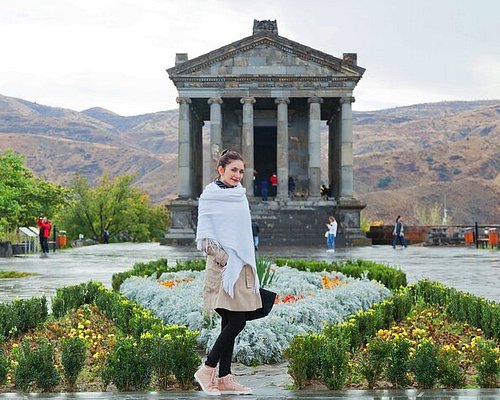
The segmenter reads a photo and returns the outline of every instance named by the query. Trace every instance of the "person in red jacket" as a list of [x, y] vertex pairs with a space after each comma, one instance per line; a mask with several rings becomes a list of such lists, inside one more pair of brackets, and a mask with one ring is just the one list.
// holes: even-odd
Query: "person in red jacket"
[[276, 196], [277, 194], [278, 178], [275, 171], [274, 171], [269, 180], [271, 185], [271, 196]]
[[41, 257], [44, 258], [48, 257], [49, 249], [48, 245], [48, 241], [50, 237], [51, 223], [46, 217], [39, 217], [37, 220], [37, 224], [39, 227], [39, 236], [42, 253]]

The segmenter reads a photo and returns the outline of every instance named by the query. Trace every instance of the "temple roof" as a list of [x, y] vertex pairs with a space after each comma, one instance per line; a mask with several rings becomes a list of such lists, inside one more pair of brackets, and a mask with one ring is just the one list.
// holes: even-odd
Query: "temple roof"
[[178, 54], [175, 67], [169, 68], [167, 72], [174, 83], [185, 81], [205, 81], [215, 78], [229, 78], [235, 80], [243, 79], [248, 80], [270, 79], [284, 77], [292, 80], [295, 79], [322, 78], [328, 80], [347, 80], [357, 82], [366, 70], [356, 64], [356, 54], [348, 53], [341, 59], [312, 48], [278, 35], [276, 29], [254, 30], [254, 34], [188, 61], [186, 54]]

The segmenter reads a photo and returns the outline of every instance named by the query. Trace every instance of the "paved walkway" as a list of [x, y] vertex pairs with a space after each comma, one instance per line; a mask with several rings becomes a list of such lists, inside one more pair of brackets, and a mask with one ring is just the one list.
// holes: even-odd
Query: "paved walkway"
[[[34, 255], [20, 256], [7, 259], [0, 257], [0, 270], [12, 270], [38, 273], [33, 277], [18, 279], [0, 279], [0, 301], [43, 295], [52, 296], [56, 288], [93, 280], [101, 281], [110, 288], [112, 274], [130, 269], [136, 262], [145, 262], [164, 257], [170, 261], [190, 259], [203, 256], [191, 247], [171, 247], [148, 243], [144, 244], [113, 244], [84, 247], [53, 253], [46, 260]], [[495, 301], [500, 302], [500, 252], [473, 248], [451, 247], [434, 248], [424, 247], [412, 247], [402, 250], [394, 250], [389, 246], [373, 246], [369, 247], [339, 249], [333, 254], [326, 252], [324, 248], [277, 247], [261, 249], [261, 255], [272, 257], [282, 257], [333, 260], [342, 260], [350, 258], [362, 258], [397, 266], [406, 272], [410, 283], [426, 277]], [[290, 383], [285, 364], [250, 367], [235, 364], [235, 373], [242, 376], [241, 381], [254, 388], [255, 394], [251, 396], [222, 396], [223, 399], [335, 399], [341, 398], [364, 399], [500, 399], [500, 390], [464, 390], [448, 391], [444, 390], [426, 391], [415, 390], [403, 391], [302, 391], [298, 392], [286, 390]], [[138, 399], [196, 399], [207, 398], [201, 392], [165, 393], [87, 393], [68, 394], [0, 394], [0, 399]]]
[[155, 392], [145, 393], [85, 393], [23, 394], [12, 394], [0, 395], [0, 399], [33, 399], [48, 400], [69, 399], [90, 400], [94, 399], [101, 400], [152, 400], [215, 399], [219, 398], [225, 400], [256, 400], [265, 399], [284, 400], [288, 399], [319, 400], [347, 399], [372, 400], [418, 400], [422, 399], [445, 400], [500, 400], [500, 390], [482, 390], [466, 389], [464, 390], [380, 390], [364, 391], [360, 390], [340, 391], [317, 391], [283, 392], [255, 390], [253, 395], [240, 396], [228, 395], [217, 397], [204, 395], [200, 392], [182, 393]]

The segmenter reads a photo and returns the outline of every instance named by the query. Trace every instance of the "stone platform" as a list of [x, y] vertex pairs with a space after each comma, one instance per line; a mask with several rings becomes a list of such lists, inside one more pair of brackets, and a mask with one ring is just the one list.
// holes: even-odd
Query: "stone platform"
[[[277, 199], [271, 198], [267, 201], [263, 201], [259, 198], [249, 197], [252, 219], [260, 225], [260, 240], [270, 246], [312, 246], [322, 242], [327, 229], [326, 224], [330, 215], [334, 216], [339, 224], [337, 247], [362, 246], [371, 245], [371, 241], [360, 228], [360, 213], [365, 205], [354, 199], [340, 200], [341, 201], [316, 199], [301, 200]], [[193, 245], [195, 236], [197, 213], [197, 200], [173, 200], [169, 206], [172, 216], [172, 226], [161, 242], [162, 245]]]

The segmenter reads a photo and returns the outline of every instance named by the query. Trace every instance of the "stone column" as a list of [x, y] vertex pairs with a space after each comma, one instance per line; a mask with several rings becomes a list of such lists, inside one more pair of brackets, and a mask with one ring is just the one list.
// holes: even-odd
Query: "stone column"
[[288, 124], [288, 105], [290, 102], [288, 98], [284, 97], [285, 98], [278, 98], [274, 101], [277, 105], [277, 172], [278, 178], [277, 199], [288, 199], [288, 184], [289, 164], [288, 145], [289, 147]]
[[208, 104], [210, 105], [210, 160], [209, 159], [210, 170], [209, 175], [211, 176], [215, 174], [215, 168], [221, 151], [222, 141], [222, 116], [221, 105], [224, 101], [219, 97], [213, 97], [208, 100]]
[[331, 193], [331, 197], [336, 197], [335, 192], [335, 186], [337, 186], [337, 181], [335, 164], [337, 160], [336, 150], [335, 145], [335, 137], [336, 133], [335, 129], [336, 121], [336, 116], [333, 114], [327, 123], [328, 127], [328, 185], [330, 189]]
[[190, 164], [191, 166], [191, 131], [190, 127], [191, 123], [190, 119], [190, 109], [191, 99], [186, 97], [177, 97], [176, 101], [179, 105], [178, 151], [178, 197], [186, 199], [188, 198], [192, 198], [192, 180]]
[[245, 172], [243, 180], [243, 185], [247, 190], [247, 196], [252, 197], [253, 195], [253, 184], [254, 162], [254, 120], [253, 105], [256, 101], [254, 97], [245, 97], [240, 100], [243, 105], [242, 126], [242, 154], [245, 164]]
[[354, 97], [343, 97], [340, 99], [341, 109], [341, 155], [340, 190], [340, 199], [353, 199], [353, 143], [352, 120], [352, 104], [355, 100]]
[[309, 198], [320, 198], [320, 180], [321, 170], [320, 166], [321, 162], [320, 145], [320, 134], [321, 112], [321, 104], [323, 103], [323, 99], [318, 97], [312, 97], [307, 100], [310, 105], [309, 110], [309, 126], [308, 130], [309, 158]]

